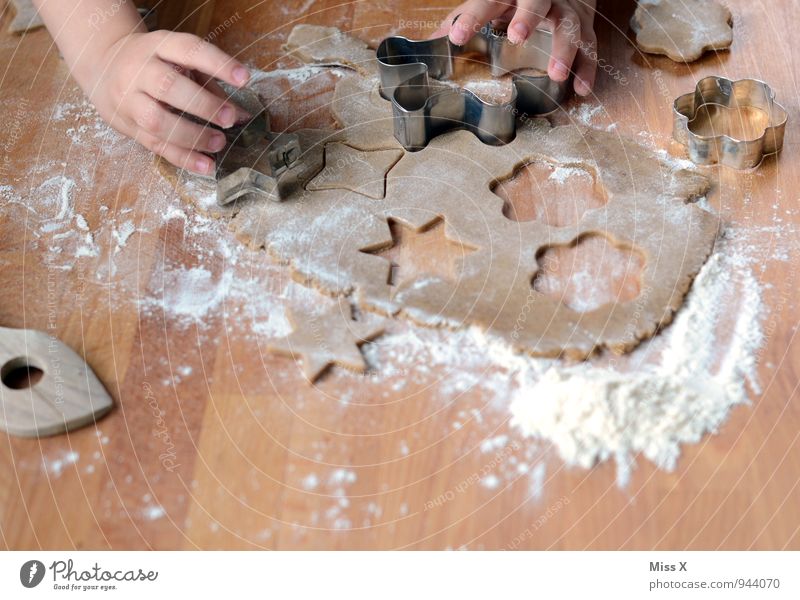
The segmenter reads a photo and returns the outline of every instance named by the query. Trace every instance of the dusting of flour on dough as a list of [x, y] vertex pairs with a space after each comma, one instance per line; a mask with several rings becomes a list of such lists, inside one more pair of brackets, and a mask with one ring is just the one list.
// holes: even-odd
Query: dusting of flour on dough
[[305, 65], [301, 67], [288, 69], [280, 69], [269, 71], [253, 70], [249, 85], [251, 86], [262, 81], [277, 78], [286, 78], [290, 83], [298, 85], [306, 83], [313, 78], [324, 73], [331, 73], [339, 78], [345, 72], [343, 68], [315, 65]]
[[576, 106], [573, 106], [569, 111], [569, 115], [571, 120], [586, 126], [592, 126], [596, 116], [604, 110], [603, 104], [596, 105], [592, 105], [586, 102], [584, 102]]

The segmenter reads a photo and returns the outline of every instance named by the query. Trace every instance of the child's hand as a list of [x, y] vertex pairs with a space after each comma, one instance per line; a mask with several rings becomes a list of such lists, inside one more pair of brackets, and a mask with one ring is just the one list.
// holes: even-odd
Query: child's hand
[[237, 61], [210, 43], [190, 34], [160, 31], [150, 33], [134, 32], [124, 36], [112, 45], [100, 56], [94, 56], [88, 61], [80, 61], [73, 72], [104, 120], [121, 133], [133, 138], [150, 150], [177, 166], [206, 175], [214, 173], [214, 161], [201, 152], [212, 153], [223, 149], [227, 140], [222, 132], [193, 122], [176, 114], [174, 109], [226, 128], [247, 116], [230, 101], [211, 78], [217, 78], [237, 87], [243, 86], [249, 79], [249, 72]]
[[[578, 52], [579, 48], [584, 49], [594, 48], [596, 41], [593, 25], [596, 0], [469, 0], [460, 5], [449, 14], [434, 36], [448, 35], [454, 44], [463, 45], [482, 27], [494, 19], [508, 21], [508, 39], [513, 43], [523, 43], [538, 25], [545, 19], [552, 23], [554, 32], [551, 56], [547, 74], [555, 81], [567, 80], [571, 67], [575, 74], [574, 89], [578, 95], [589, 95], [594, 84], [596, 71], [596, 55], [592, 52]], [[459, 17], [455, 24], [451, 23], [455, 16]]]

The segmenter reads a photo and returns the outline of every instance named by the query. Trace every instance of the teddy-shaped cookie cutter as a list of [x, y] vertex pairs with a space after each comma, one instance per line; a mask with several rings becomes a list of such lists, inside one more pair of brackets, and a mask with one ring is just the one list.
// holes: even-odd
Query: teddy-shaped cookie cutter
[[[774, 93], [767, 83], [753, 79], [730, 80], [720, 76], [711, 76], [698, 81], [694, 92], [679, 96], [673, 103], [673, 136], [675, 140], [687, 147], [690, 159], [698, 165], [709, 165], [720, 164], [737, 169], [748, 169], [758, 166], [764, 157], [779, 152], [782, 148], [787, 118], [787, 111], [774, 100]], [[724, 119], [720, 117], [719, 127], [722, 131], [713, 135], [703, 135], [693, 131], [691, 126], [702, 110], [713, 111], [717, 114], [722, 109], [758, 109], [762, 114], [755, 111], [738, 111], [737, 116], [749, 125], [759, 125], [766, 113], [767, 123], [762, 134], [754, 139], [739, 139], [726, 133]], [[713, 122], [714, 113], [709, 115]]]
[[[381, 83], [381, 95], [392, 102], [395, 138], [409, 151], [421, 150], [434, 137], [449, 130], [462, 128], [471, 131], [485, 144], [500, 145], [510, 142], [515, 136], [517, 116], [542, 116], [555, 111], [567, 96], [571, 87], [571, 78], [559, 83], [546, 75], [524, 75], [513, 72], [520, 69], [533, 69], [546, 72], [552, 45], [552, 32], [537, 29], [523, 44], [512, 44], [502, 32], [486, 25], [464, 47], [453, 44], [447, 36], [420, 41], [395, 36], [383, 39], [376, 53]], [[501, 103], [486, 102], [466, 89], [432, 84], [429, 79], [445, 80], [453, 75], [456, 57], [475, 53], [487, 57], [493, 77], [512, 72], [512, 95], [509, 101]]]

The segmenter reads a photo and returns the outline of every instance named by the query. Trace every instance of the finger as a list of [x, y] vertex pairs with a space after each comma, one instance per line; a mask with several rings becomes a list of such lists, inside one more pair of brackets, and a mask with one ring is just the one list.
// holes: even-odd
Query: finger
[[453, 19], [458, 15], [462, 8], [459, 6], [448, 14], [442, 21], [437, 29], [433, 32], [429, 38], [430, 39], [432, 38], [443, 37], [449, 34], [451, 27], [453, 23]]
[[228, 99], [229, 95], [213, 78], [205, 74], [197, 72], [192, 72], [193, 80], [210, 92], [223, 99]]
[[462, 5], [462, 10], [457, 20], [452, 26], [449, 33], [450, 41], [457, 45], [462, 45], [468, 42], [480, 29], [493, 19], [502, 15], [512, 4], [511, 0], [470, 0]]
[[194, 35], [183, 33], [168, 32], [163, 36], [163, 40], [156, 48], [157, 55], [164, 60], [210, 75], [237, 87], [243, 87], [250, 79], [250, 73], [241, 63], [210, 43]]
[[215, 168], [215, 163], [213, 159], [197, 151], [182, 147], [154, 137], [149, 136], [138, 140], [145, 147], [152, 152], [162, 157], [172, 164], [179, 168], [185, 169], [206, 176], [213, 175]]
[[252, 115], [243, 108], [231, 100], [230, 95], [211, 77], [198, 72], [193, 72], [193, 76], [197, 83], [219, 98], [230, 101], [236, 111], [236, 124], [244, 123], [252, 119], [254, 115]]
[[193, 115], [205, 121], [214, 123], [224, 128], [232, 127], [236, 123], [237, 113], [235, 105], [203, 88], [188, 77], [160, 61], [154, 61], [147, 66], [143, 75], [143, 90], [153, 98], [163, 103]]
[[579, 11], [582, 33], [582, 39], [573, 70], [575, 74], [575, 81], [573, 86], [577, 94], [581, 96], [586, 96], [593, 90], [596, 78], [598, 64], [597, 39], [593, 26], [594, 20], [594, 12], [592, 6], [586, 6], [584, 10]]
[[171, 112], [158, 102], [142, 93], [141, 99], [137, 99], [137, 107], [136, 124], [146, 135], [187, 148], [195, 148], [200, 151], [217, 152], [223, 149], [227, 143], [224, 133], [209, 127], [194, 123]]
[[534, 30], [547, 15], [551, 8], [552, 2], [549, 0], [517, 0], [518, 7], [508, 27], [508, 39], [513, 43], [521, 43], [527, 40], [530, 35]]
[[553, 5], [547, 17], [554, 23], [551, 54], [548, 68], [548, 74], [554, 81], [565, 81], [569, 76], [571, 67], [577, 52], [578, 42], [581, 38], [581, 24], [578, 14], [570, 8], [558, 4]]
[[489, 23], [492, 28], [503, 31], [506, 31], [517, 7], [513, 6], [506, 9], [502, 14], [498, 16], [493, 18]]
[[583, 50], [579, 51], [575, 59], [575, 65], [573, 68], [575, 75], [574, 88], [576, 93], [581, 96], [585, 96], [591, 93], [596, 79], [597, 65], [596, 38], [592, 29], [584, 32], [583, 45]]

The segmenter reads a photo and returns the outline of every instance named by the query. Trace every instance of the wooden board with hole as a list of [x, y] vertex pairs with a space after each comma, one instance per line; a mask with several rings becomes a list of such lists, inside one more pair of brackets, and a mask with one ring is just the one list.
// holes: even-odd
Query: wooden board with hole
[[[64, 189], [62, 176], [75, 181], [69, 196], [95, 236], [97, 253], [69, 268], [35, 239], [36, 220], [58, 214], [33, 215], [22, 198], [2, 196], [0, 255], [5, 284], [0, 292], [0, 322], [7, 326], [51, 331], [90, 363], [119, 407], [96, 425], [61, 436], [31, 441], [0, 435], [0, 541], [8, 549], [241, 549], [506, 548], [559, 549], [800, 549], [800, 411], [797, 392], [800, 351], [794, 328], [800, 316], [796, 300], [798, 255], [762, 263], [765, 339], [759, 358], [762, 392], [752, 394], [752, 405], [737, 407], [718, 433], [684, 449], [676, 472], [664, 473], [641, 459], [626, 490], [616, 487], [614, 465], [605, 463], [591, 470], [568, 469], [551, 456], [537, 488], [528, 476], [505, 476], [496, 487], [476, 484], [475, 474], [496, 469], [495, 452], [482, 452], [483, 443], [509, 433], [507, 418], [474, 386], [439, 394], [440, 388], [403, 382], [417, 364], [398, 362], [390, 386], [378, 386], [370, 374], [346, 377], [335, 370], [310, 387], [293, 359], [269, 355], [251, 336], [265, 323], [253, 319], [253, 303], [286, 293], [292, 276], [286, 266], [239, 254], [235, 265], [223, 253], [237, 240], [178, 201], [149, 156], [120, 140], [93, 141], [94, 122], [43, 29], [0, 45], [10, 69], [0, 83], [1, 108], [18, 141], [1, 175], [15, 190]], [[776, 2], [785, 18], [765, 20], [759, 7], [743, 0], [729, 0], [735, 23], [731, 52], [708, 55], [689, 66], [637, 52], [628, 38], [633, 2], [601, 2], [597, 43], [607, 64], [625, 73], [626, 85], [602, 73], [588, 111], [575, 100], [551, 118], [557, 125], [584, 120], [678, 155], [670, 141], [672, 100], [708, 74], [765, 79], [790, 108], [790, 124], [800, 117], [790, 101], [797, 58], [779, 49], [800, 44], [796, 27], [800, 7], [787, 0]], [[250, 9], [234, 0], [216, 0], [195, 13], [188, 3], [170, 3], [171, 16], [185, 28], [214, 33], [215, 43], [264, 71], [301, 67], [279, 49], [297, 21], [336, 26], [374, 45], [391, 32], [419, 38], [433, 31], [455, 2], [432, 8], [398, 0], [381, 4], [287, 1], [285, 14], [266, 5]], [[800, 191], [800, 176], [794, 168], [800, 149], [790, 129], [782, 155], [751, 173], [709, 168], [712, 190], [707, 201], [730, 223], [760, 227], [766, 236], [800, 226], [794, 205]], [[338, 75], [326, 71], [300, 87], [285, 74], [270, 78], [275, 128], [332, 127], [330, 104]], [[523, 191], [550, 178], [545, 165], [534, 165], [504, 186], [508, 218], [570, 222], [603, 200], [579, 175], [571, 184], [569, 207], [527, 198]], [[145, 295], [154, 288], [170, 295], [170, 273], [189, 279], [205, 294], [203, 263], [214, 278], [264, 283], [265, 297], [228, 295], [210, 313], [197, 316], [197, 302], [179, 296], [180, 320]], [[446, 266], [454, 260], [454, 249], [439, 245], [435, 228], [422, 237], [393, 232], [401, 244], [386, 257], [402, 267], [413, 248], [424, 248], [426, 261]], [[612, 270], [601, 242], [584, 268], [601, 275]], [[625, 277], [610, 281], [606, 294], [634, 294]], [[432, 380], [451, 382], [447, 368], [426, 363]], [[559, 248], [554, 261], [562, 266], [574, 260], [573, 248]], [[556, 276], [537, 285], [565, 294], [566, 284]], [[400, 321], [388, 323], [388, 335], [409, 333]], [[86, 247], [87, 240], [78, 237], [60, 255]], [[161, 195], [176, 199], [167, 206], [152, 204]], [[487, 376], [476, 366], [474, 380]]]
[[92, 423], [106, 414], [113, 406], [111, 398], [86, 363], [73, 351], [58, 340], [41, 331], [19, 330], [0, 327], [0, 399], [2, 406], [0, 417], [0, 430], [12, 435], [22, 437], [43, 437], [63, 433]]

